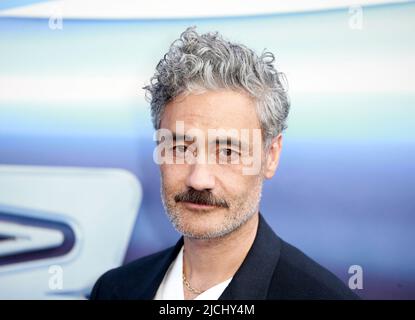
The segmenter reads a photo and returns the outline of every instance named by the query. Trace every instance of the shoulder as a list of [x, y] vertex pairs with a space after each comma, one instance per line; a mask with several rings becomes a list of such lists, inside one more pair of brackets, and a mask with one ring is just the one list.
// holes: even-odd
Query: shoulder
[[91, 300], [100, 299], [106, 300], [107, 299], [124, 299], [129, 297], [123, 293], [127, 293], [140, 286], [149, 278], [149, 274], [158, 266], [163, 264], [171, 253], [174, 247], [170, 247], [162, 251], [140, 258], [122, 266], [109, 270], [99, 277], [92, 290], [90, 297]]
[[281, 239], [281, 248], [280, 257], [272, 279], [271, 286], [269, 293], [275, 299], [326, 299], [330, 300], [347, 299], [358, 299], [360, 298], [338, 278], [332, 273], [313, 260], [298, 249]]

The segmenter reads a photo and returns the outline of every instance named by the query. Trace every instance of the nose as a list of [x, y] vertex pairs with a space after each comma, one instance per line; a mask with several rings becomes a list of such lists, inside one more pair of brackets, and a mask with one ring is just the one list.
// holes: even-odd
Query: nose
[[203, 164], [198, 163], [191, 165], [191, 170], [186, 180], [187, 187], [191, 187], [197, 190], [201, 191], [207, 189], [213, 189], [215, 184], [215, 180], [213, 175], [209, 171], [208, 164]]

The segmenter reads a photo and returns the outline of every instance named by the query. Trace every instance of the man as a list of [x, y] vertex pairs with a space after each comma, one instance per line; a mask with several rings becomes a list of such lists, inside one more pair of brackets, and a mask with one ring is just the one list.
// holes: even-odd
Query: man
[[289, 103], [282, 76], [273, 66], [274, 56], [266, 51], [259, 57], [248, 47], [226, 41], [217, 33], [198, 34], [193, 26], [181, 34], [158, 65], [149, 86], [144, 87], [150, 95], [152, 117], [158, 141], [154, 157], [160, 166], [162, 199], [167, 215], [174, 226], [183, 236], [175, 246], [107, 272], [96, 283], [91, 295], [93, 299], [356, 299], [356, 295], [331, 273], [277, 236], [267, 224], [259, 211], [263, 180], [272, 178], [277, 168], [282, 147], [282, 136], [289, 110]]

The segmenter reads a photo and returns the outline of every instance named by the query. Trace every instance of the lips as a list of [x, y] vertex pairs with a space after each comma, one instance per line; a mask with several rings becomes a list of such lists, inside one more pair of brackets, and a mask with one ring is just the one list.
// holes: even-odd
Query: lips
[[187, 202], [183, 201], [184, 206], [190, 209], [197, 210], [210, 210], [216, 208], [218, 208], [218, 206], [202, 204], [195, 203], [191, 202]]

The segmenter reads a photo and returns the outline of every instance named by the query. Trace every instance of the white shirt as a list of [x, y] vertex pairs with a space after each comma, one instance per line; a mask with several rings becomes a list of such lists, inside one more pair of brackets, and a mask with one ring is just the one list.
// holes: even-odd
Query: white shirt
[[[183, 281], [182, 275], [183, 265], [183, 245], [180, 251], [176, 258], [172, 263], [166, 273], [163, 280], [160, 285], [154, 298], [154, 300], [184, 300]], [[210, 288], [193, 299], [195, 300], [217, 300], [229, 284], [232, 279], [232, 277]]]

